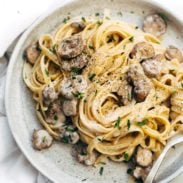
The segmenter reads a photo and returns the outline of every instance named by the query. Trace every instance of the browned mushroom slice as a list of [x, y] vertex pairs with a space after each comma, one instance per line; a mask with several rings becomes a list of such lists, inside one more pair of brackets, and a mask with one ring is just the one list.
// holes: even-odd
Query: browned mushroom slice
[[144, 168], [145, 167], [136, 166], [133, 172], [133, 176], [137, 179], [141, 178], [144, 182], [147, 176], [150, 171], [150, 167]]
[[77, 113], [77, 100], [65, 100], [63, 103], [63, 111], [66, 116], [75, 116]]
[[149, 84], [146, 80], [139, 80], [136, 84], [134, 90], [135, 95], [138, 102], [141, 102], [145, 100], [151, 89], [150, 85]]
[[149, 33], [150, 33], [158, 37], [162, 35], [166, 32], [167, 25], [163, 18], [157, 14], [153, 14], [146, 16], [143, 23], [143, 31]]
[[64, 123], [66, 119], [65, 115], [64, 114], [61, 109], [61, 105], [59, 105], [58, 100], [57, 102], [50, 104], [49, 108], [48, 106], [48, 111], [46, 111], [46, 122], [52, 124], [57, 125], [55, 124], [60, 124], [60, 125], [64, 124]]
[[81, 69], [87, 65], [89, 60], [89, 57], [85, 54], [83, 53], [78, 56], [69, 60], [63, 60], [62, 58], [61, 63], [61, 68], [66, 71], [70, 71], [73, 69], [71, 68], [76, 68]]
[[137, 164], [144, 167], [150, 166], [153, 160], [153, 156], [152, 152], [148, 149], [143, 148], [139, 146], [137, 150], [136, 159]]
[[183, 62], [183, 56], [181, 51], [177, 48], [171, 45], [166, 49], [165, 54], [166, 59], [170, 60], [175, 59], [177, 59], [180, 63]]
[[127, 73], [128, 81], [128, 82], [132, 83], [134, 86], [134, 93], [137, 101], [140, 102], [144, 101], [147, 96], [149, 93], [151, 89], [150, 81], [148, 79], [145, 75], [143, 70], [141, 66], [137, 64], [133, 64], [135, 65], [131, 65]]
[[48, 105], [52, 102], [58, 98], [58, 95], [55, 90], [53, 83], [51, 83], [43, 89], [43, 96], [45, 104], [49, 104]]
[[33, 44], [30, 45], [30, 47], [29, 45], [25, 51], [25, 56], [28, 62], [32, 64], [34, 64], [39, 56], [40, 55], [40, 51], [38, 49], [38, 43], [37, 42]]
[[130, 57], [133, 58], [139, 59], [141, 60], [150, 58], [154, 57], [155, 53], [154, 49], [152, 45], [146, 42], [140, 42], [136, 44], [133, 48], [130, 54]]
[[58, 45], [58, 49], [57, 51], [61, 58], [66, 59], [70, 59], [75, 57], [81, 54], [85, 46], [84, 45], [81, 35], [75, 35], [68, 37], [61, 41], [62, 42]]
[[53, 139], [51, 135], [50, 137], [50, 134], [45, 130], [41, 129], [39, 130], [34, 130], [33, 135], [32, 141], [33, 145], [34, 148], [38, 150], [40, 150], [48, 148], [52, 145]]
[[81, 154], [78, 154], [78, 161], [88, 166], [90, 166], [94, 164], [97, 158], [97, 154], [94, 152], [90, 153], [92, 154], [83, 154], [85, 155]]
[[83, 29], [87, 26], [82, 22], [73, 22], [72, 24], [71, 22], [71, 27], [75, 29], [77, 33], [78, 32], [81, 32], [83, 30], [85, 30]]
[[144, 60], [146, 61], [142, 62], [142, 66], [145, 73], [148, 77], [155, 77], [159, 76], [161, 69], [161, 63], [154, 59], [147, 59], [149, 60]]
[[119, 96], [121, 101], [123, 105], [127, 105], [131, 102], [132, 98], [132, 88], [128, 83], [126, 80], [123, 80], [120, 87], [119, 88], [117, 92], [118, 96]]

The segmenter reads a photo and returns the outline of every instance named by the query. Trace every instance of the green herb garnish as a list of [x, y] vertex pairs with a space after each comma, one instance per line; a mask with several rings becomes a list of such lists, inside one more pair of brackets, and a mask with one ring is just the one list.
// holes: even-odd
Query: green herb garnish
[[72, 76], [75, 76], [81, 74], [82, 69], [81, 71], [81, 69], [76, 67], [73, 67], [71, 68]]
[[93, 45], [89, 45], [89, 48], [93, 50], [94, 50], [94, 49]]
[[129, 157], [128, 153], [125, 152], [123, 155], [124, 159], [124, 161], [127, 161], [125, 162], [129, 161]]
[[183, 89], [183, 82], [181, 82], [181, 86]]
[[163, 13], [161, 12], [157, 14], [165, 21], [165, 24], [167, 20], [168, 22], [169, 18]]
[[132, 98], [131, 93], [128, 93], [128, 99], [130, 102]]
[[45, 74], [48, 76], [49, 76], [49, 72], [46, 68], [45, 70]]
[[58, 116], [56, 115], [54, 115], [54, 120], [57, 121], [58, 120]]
[[69, 137], [65, 136], [60, 140], [64, 143], [69, 143]]
[[93, 73], [89, 75], [88, 78], [90, 81], [94, 81], [93, 80], [96, 75], [97, 74]]
[[135, 29], [138, 29], [140, 27], [136, 26], [135, 25]]
[[46, 140], [46, 136], [44, 136], [42, 140], [43, 144]]
[[86, 21], [85, 17], [83, 17], [80, 19], [84, 22], [86, 22]]
[[141, 127], [147, 124], [148, 122], [148, 120], [146, 119], [142, 120], [141, 122], [137, 122], [137, 125]]
[[70, 18], [69, 16], [63, 19], [63, 23], [65, 23], [65, 25]]
[[74, 97], [79, 98], [77, 99], [82, 99], [84, 97], [84, 93], [78, 92], [74, 93], [72, 93]]
[[121, 117], [118, 117], [118, 118], [114, 126], [114, 128], [116, 128], [120, 129], [121, 128], [120, 125], [121, 121]]
[[133, 42], [134, 40], [134, 36], [131, 36], [129, 39], [129, 41]]
[[122, 12], [117, 12], [118, 15], [123, 16]]
[[98, 21], [96, 22], [98, 26], [102, 25], [103, 22], [102, 21]]
[[130, 175], [133, 173], [133, 169], [129, 168], [128, 170], [127, 168], [127, 174], [131, 174]]
[[95, 16], [100, 16], [100, 13], [95, 13]]
[[67, 130], [65, 131], [74, 132], [77, 130], [77, 129], [71, 126], [67, 126], [65, 129]]
[[131, 125], [130, 120], [127, 120], [127, 127], [129, 131]]
[[104, 170], [104, 167], [101, 167], [99, 173], [102, 177], [102, 175]]

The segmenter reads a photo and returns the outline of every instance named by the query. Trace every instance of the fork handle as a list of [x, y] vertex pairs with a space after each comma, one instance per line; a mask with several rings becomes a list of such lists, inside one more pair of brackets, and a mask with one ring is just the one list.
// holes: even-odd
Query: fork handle
[[163, 151], [158, 158], [154, 164], [151, 170], [150, 171], [150, 172], [147, 177], [145, 181], [145, 183], [152, 183], [155, 176], [156, 175], [159, 168], [167, 152], [170, 148], [170, 146], [165, 146], [164, 150]]

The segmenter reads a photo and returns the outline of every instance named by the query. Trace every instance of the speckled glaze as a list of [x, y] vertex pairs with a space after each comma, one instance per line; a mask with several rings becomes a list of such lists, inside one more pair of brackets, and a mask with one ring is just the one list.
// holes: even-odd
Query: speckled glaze
[[[183, 36], [183, 25], [181, 21], [176, 18], [157, 4], [152, 1], [144, 0], [139, 1], [135, 0], [75, 0], [68, 3], [48, 12], [40, 18], [23, 34], [16, 47], [12, 56], [8, 70], [6, 90], [6, 110], [10, 127], [13, 135], [18, 145], [27, 158], [32, 164], [37, 169], [51, 180], [55, 182], [64, 183], [77, 183], [81, 182], [94, 183], [110, 183], [114, 182], [119, 183], [123, 183], [128, 182], [128, 175], [126, 174], [127, 166], [123, 163], [119, 163], [109, 162], [105, 165], [103, 174], [101, 177], [99, 173], [100, 166], [96, 168], [92, 167], [87, 167], [77, 162], [71, 155], [71, 146], [56, 141], [50, 149], [41, 151], [36, 151], [32, 148], [31, 139], [32, 131], [36, 128], [41, 127], [35, 113], [35, 104], [32, 99], [31, 94], [25, 85], [22, 78], [22, 70], [24, 61], [22, 57], [25, 47], [38, 38], [41, 34], [53, 31], [62, 23], [63, 19], [69, 15], [71, 17], [80, 15], [85, 16], [94, 14], [97, 12], [102, 13], [105, 7], [111, 10], [111, 14], [114, 19], [118, 19], [136, 24], [140, 27], [142, 26], [142, 20], [145, 15], [155, 12], [163, 12], [169, 18], [167, 34], [164, 37], [164, 44], [174, 44], [182, 49]], [[167, 154], [166, 159], [162, 165], [156, 177], [156, 182], [166, 182], [170, 180], [182, 171], [183, 159], [183, 144], [179, 144]], [[116, 12], [122, 12], [123, 16], [120, 15]]]

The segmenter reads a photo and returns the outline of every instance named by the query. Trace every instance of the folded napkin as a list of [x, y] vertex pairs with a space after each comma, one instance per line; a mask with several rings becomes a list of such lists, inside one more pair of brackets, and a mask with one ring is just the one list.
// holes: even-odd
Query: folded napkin
[[[6, 72], [9, 60], [12, 52], [17, 40], [9, 47], [13, 40], [35, 20], [42, 12], [51, 7], [54, 7], [61, 3], [67, 2], [67, 0], [46, 0], [42, 1], [34, 0], [29, 1], [21, 0], [0, 0], [0, 19], [1, 23], [0, 34], [0, 57], [3, 56], [5, 51], [7, 52], [4, 57], [0, 58], [0, 182], [5, 183], [52, 183], [47, 178], [43, 176], [35, 169], [32, 166], [26, 159], [17, 146], [12, 136], [8, 126], [4, 104], [4, 93], [6, 78]], [[174, 9], [176, 14], [183, 19], [183, 14], [181, 13], [183, 6], [183, 1], [175, 0], [168, 0], [164, 1], [162, 0], [158, 3], [161, 3], [170, 8]], [[183, 179], [183, 173], [173, 181], [170, 183], [181, 183]]]

